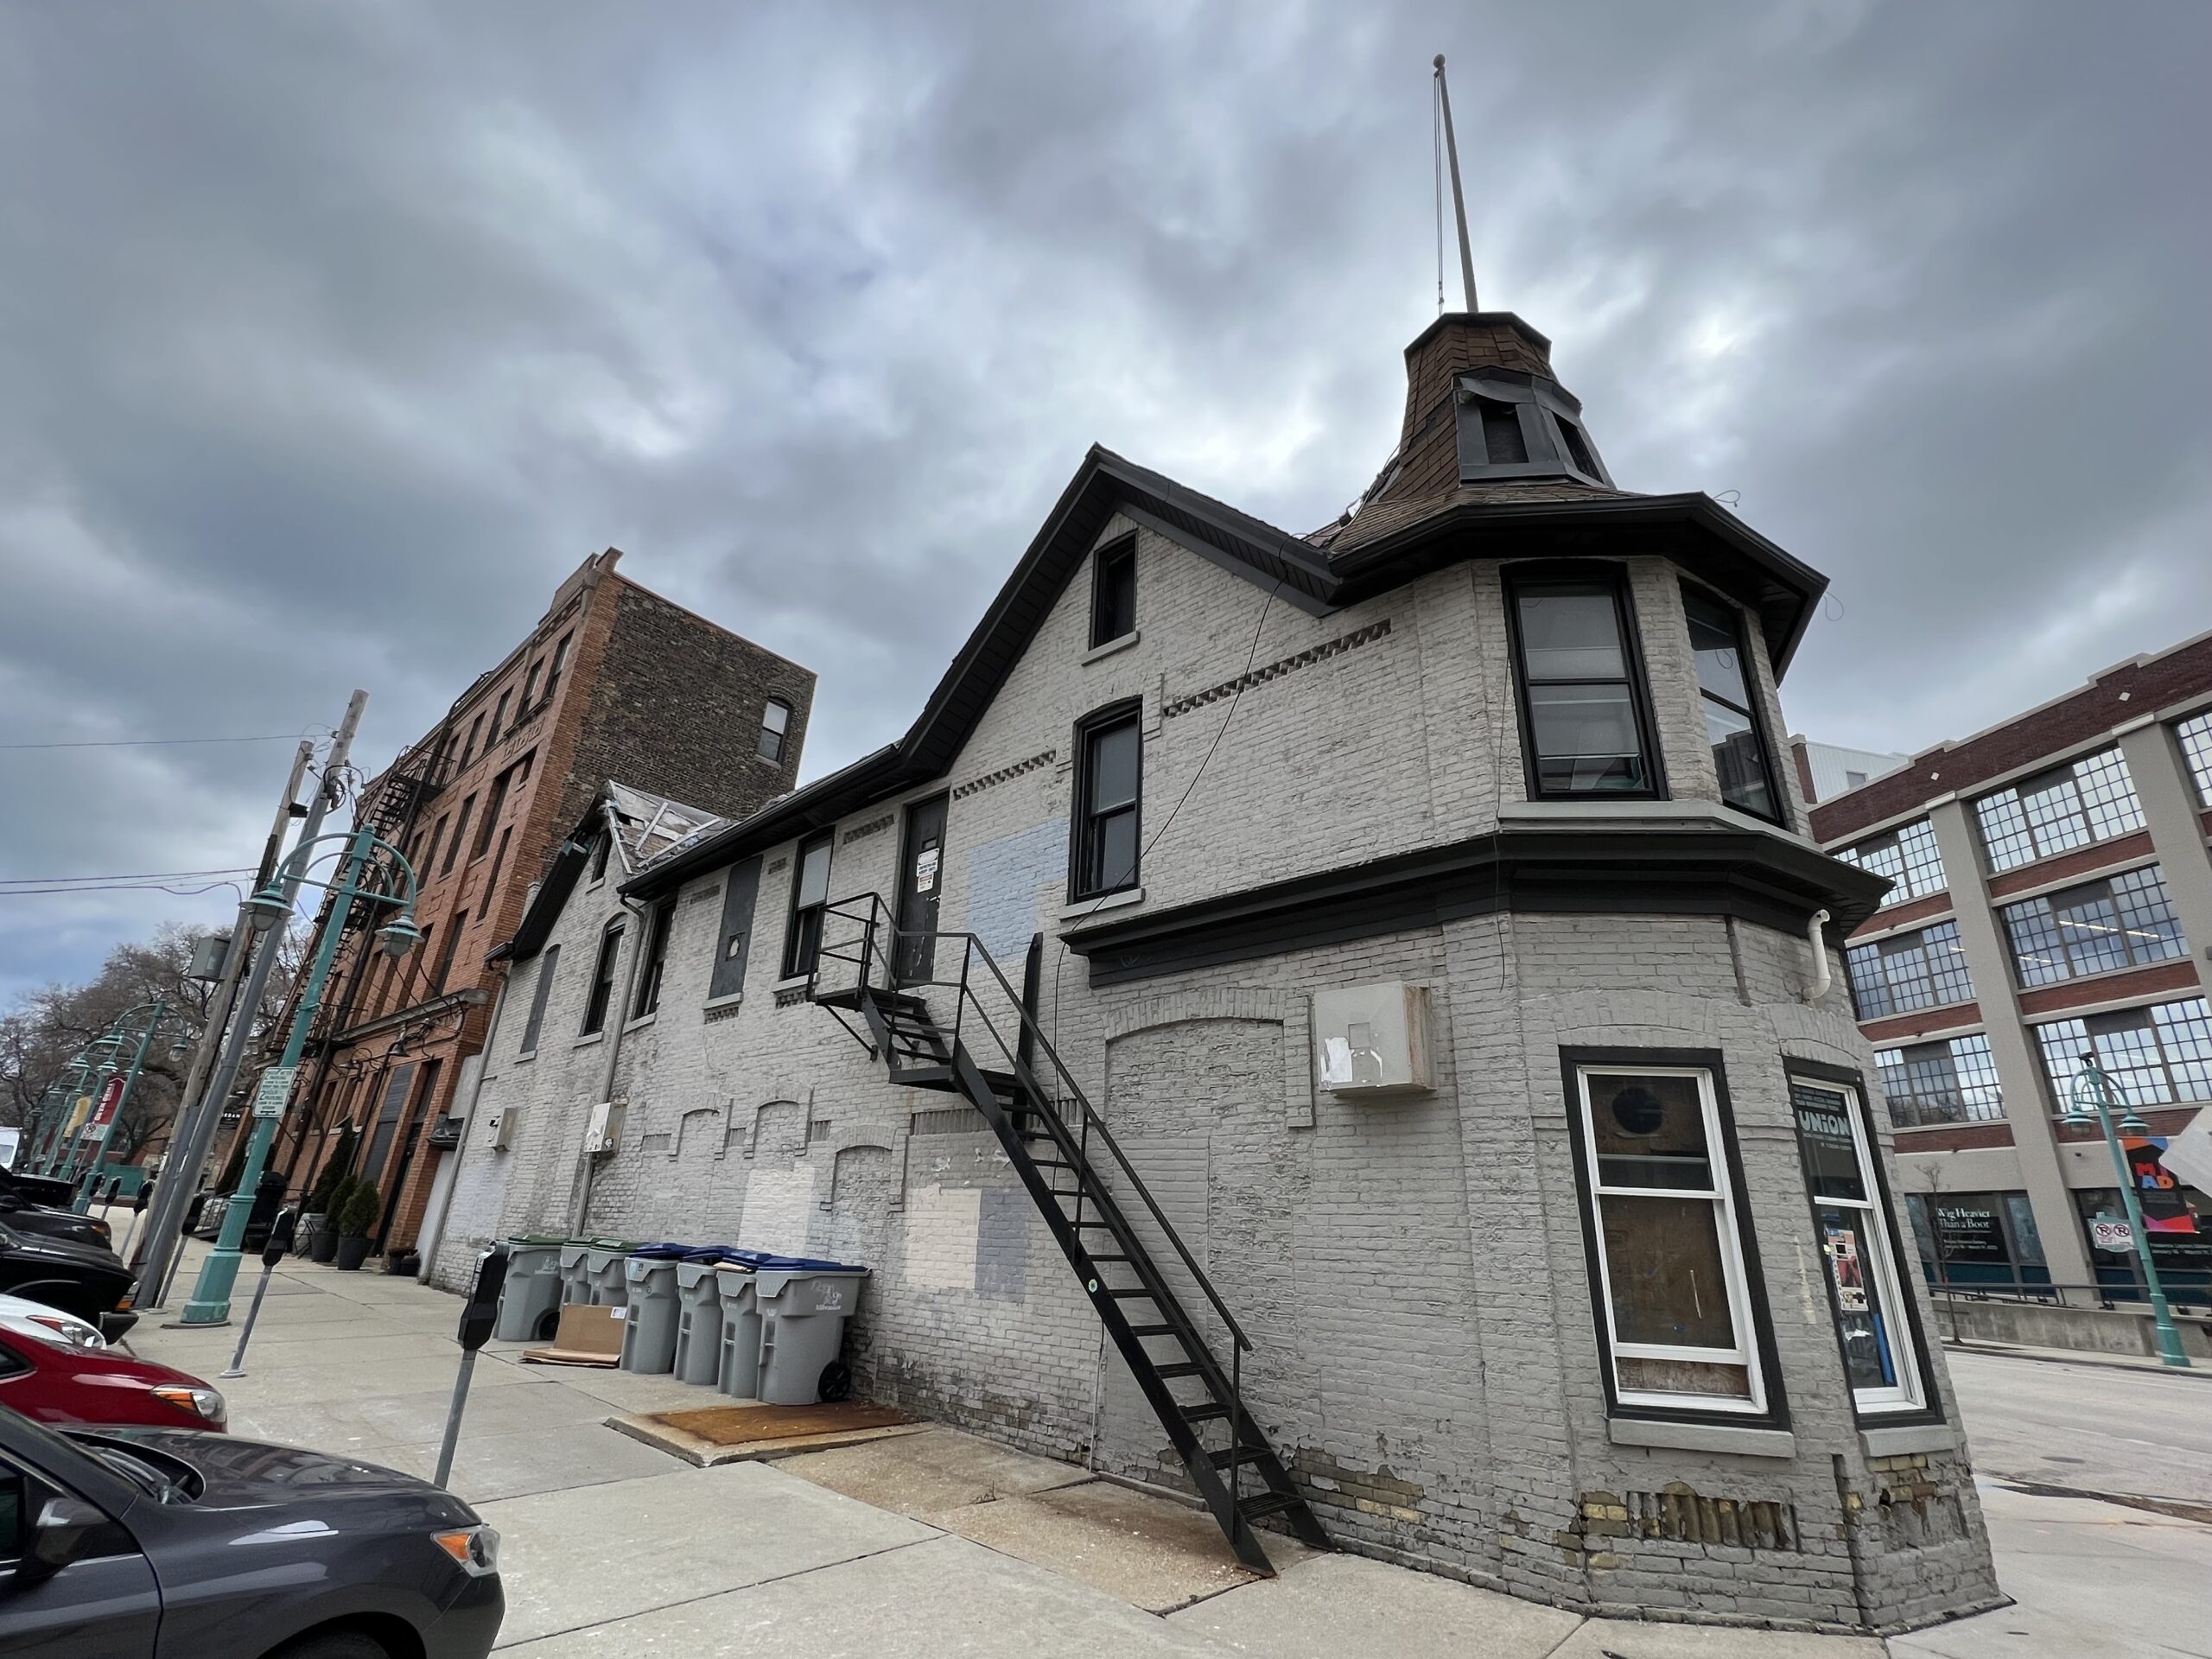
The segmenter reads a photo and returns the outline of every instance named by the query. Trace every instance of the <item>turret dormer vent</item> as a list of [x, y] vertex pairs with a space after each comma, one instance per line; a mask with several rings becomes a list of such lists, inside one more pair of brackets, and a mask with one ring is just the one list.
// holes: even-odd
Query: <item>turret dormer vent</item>
[[1580, 402], [1548, 376], [1504, 368], [1484, 367], [1457, 375], [1459, 480], [1466, 483], [1507, 479], [1568, 478], [1610, 489], [1611, 482], [1580, 422]]

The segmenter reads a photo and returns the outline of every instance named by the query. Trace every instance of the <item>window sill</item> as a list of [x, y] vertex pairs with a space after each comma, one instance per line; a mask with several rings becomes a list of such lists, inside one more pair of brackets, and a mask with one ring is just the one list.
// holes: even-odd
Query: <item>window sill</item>
[[1857, 1434], [1863, 1454], [1871, 1459], [1935, 1452], [1950, 1452], [1959, 1449], [1959, 1434], [1951, 1425], [1937, 1422], [1886, 1427], [1862, 1427]]
[[1141, 637], [1141, 630], [1134, 629], [1126, 633], [1093, 647], [1080, 658], [1080, 664], [1086, 666], [1130, 648], [1138, 644]]
[[1141, 904], [1145, 898], [1145, 889], [1141, 885], [1069, 904], [1058, 912], [1058, 920], [1065, 923], [1079, 922], [1096, 914]]
[[602, 1030], [585, 1034], [577, 1039], [571, 1047], [582, 1047], [598, 1044], [604, 1040], [606, 1033]]
[[1796, 1455], [1795, 1436], [1790, 1431], [1718, 1424], [1616, 1417], [1608, 1419], [1608, 1437], [1613, 1444], [1789, 1459]]
[[652, 1025], [658, 1020], [658, 1010], [632, 1019], [624, 1024], [623, 1030], [626, 1033]]
[[735, 1006], [742, 1002], [744, 995], [741, 990], [708, 999], [702, 1005], [702, 1012], [710, 1012], [724, 1007]]
[[537, 1049], [534, 1049], [518, 1053], [514, 1059], [513, 1064], [519, 1065], [533, 1062], [537, 1057]]
[[783, 977], [775, 982], [771, 989], [779, 994], [795, 989], [803, 989], [810, 985], [812, 976], [810, 973]]

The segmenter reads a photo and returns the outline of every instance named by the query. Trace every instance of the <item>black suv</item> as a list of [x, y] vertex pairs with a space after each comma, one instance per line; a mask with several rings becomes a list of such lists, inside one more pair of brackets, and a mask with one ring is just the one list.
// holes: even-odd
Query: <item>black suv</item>
[[51, 1653], [87, 1659], [484, 1659], [505, 1615], [495, 1535], [465, 1503], [435, 1486], [401, 1473], [321, 1453], [197, 1431], [117, 1428], [54, 1431], [0, 1407], [0, 1653]]
[[[68, 1206], [73, 1202], [73, 1191], [67, 1184], [42, 1179], [19, 1176], [10, 1171], [0, 1170], [0, 1221], [21, 1232], [42, 1235], [105, 1249], [112, 1249], [111, 1227], [104, 1219], [76, 1212]], [[58, 1187], [63, 1196], [56, 1198], [54, 1190]]]

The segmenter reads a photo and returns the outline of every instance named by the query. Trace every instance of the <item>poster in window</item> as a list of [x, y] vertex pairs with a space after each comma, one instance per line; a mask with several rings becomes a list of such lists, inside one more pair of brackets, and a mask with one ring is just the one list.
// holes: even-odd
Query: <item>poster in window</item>
[[1855, 1229], [1831, 1225], [1827, 1230], [1826, 1249], [1834, 1281], [1840, 1309], [1844, 1314], [1864, 1313], [1870, 1309], [1863, 1262]]
[[2146, 1232], [2154, 1235], [2190, 1235], [2198, 1232], [2196, 1217], [2184, 1196], [2182, 1180], [2164, 1166], [2163, 1155], [2169, 1142], [2164, 1136], [2142, 1137], [2128, 1136], [2123, 1141]]
[[2003, 1263], [2010, 1260], [1997, 1213], [1983, 1203], [1973, 1200], [1948, 1201], [1939, 1198], [1932, 1201], [1939, 1247], [1942, 1259], [1948, 1262]]
[[914, 869], [914, 891], [918, 894], [926, 894], [935, 891], [940, 863], [940, 849], [930, 847], [921, 850], [917, 856]]

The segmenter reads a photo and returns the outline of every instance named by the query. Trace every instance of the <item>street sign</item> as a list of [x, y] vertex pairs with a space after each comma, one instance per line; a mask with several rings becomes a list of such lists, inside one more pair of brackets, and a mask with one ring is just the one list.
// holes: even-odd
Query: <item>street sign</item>
[[108, 1078], [99, 1092], [87, 1127], [95, 1131], [106, 1128], [113, 1120], [124, 1090], [124, 1079], [119, 1076]]
[[282, 1118], [299, 1067], [296, 1065], [270, 1066], [262, 1075], [252, 1107], [252, 1115], [257, 1118]]
[[2098, 1217], [2090, 1223], [2092, 1243], [2097, 1249], [2122, 1254], [2133, 1251], [2134, 1244], [2133, 1228], [2125, 1218]]

